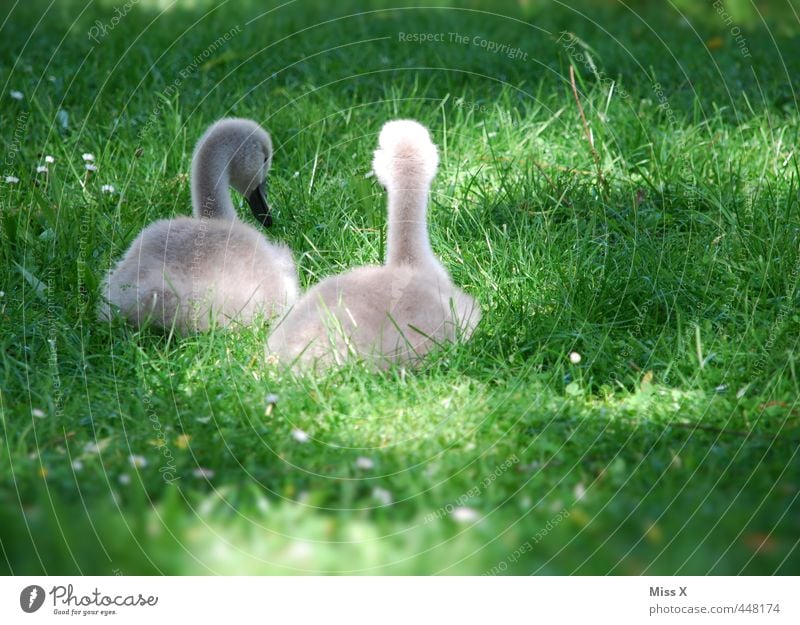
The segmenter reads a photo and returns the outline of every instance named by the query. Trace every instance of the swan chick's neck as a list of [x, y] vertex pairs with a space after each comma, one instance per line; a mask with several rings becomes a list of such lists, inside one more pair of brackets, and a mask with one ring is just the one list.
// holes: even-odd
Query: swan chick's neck
[[427, 223], [427, 210], [429, 187], [419, 181], [398, 181], [388, 188], [388, 227], [387, 264], [395, 266], [403, 264], [412, 265], [426, 264], [434, 258], [430, 245]]
[[196, 157], [192, 173], [192, 200], [194, 216], [198, 218], [213, 218], [231, 220], [236, 219], [236, 212], [231, 200], [229, 188], [230, 180], [228, 169], [229, 159], [218, 155], [212, 156], [208, 150], [202, 150]]

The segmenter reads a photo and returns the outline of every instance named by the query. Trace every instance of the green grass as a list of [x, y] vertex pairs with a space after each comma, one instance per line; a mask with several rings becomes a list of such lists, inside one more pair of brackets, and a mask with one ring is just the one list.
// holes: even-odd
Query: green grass
[[[797, 18], [780, 3], [760, 5], [766, 22], [746, 3], [729, 3], [752, 56], [746, 57], [713, 9], [686, 2], [670, 5], [585, 3], [587, 14], [554, 2], [482, 3], [427, 9], [346, 6], [296, 2], [265, 15], [260, 3], [168, 5], [143, 0], [96, 44], [86, 37], [95, 20], [110, 24], [115, 4], [22, 2], [2, 24], [0, 90], [4, 172], [20, 178], [16, 186], [0, 182], [0, 547], [0, 572], [21, 574], [388, 573], [798, 574], [800, 443], [798, 115], [793, 77], [800, 75]], [[293, 247], [305, 286], [357, 264], [381, 262], [385, 244], [385, 196], [367, 173], [381, 123], [396, 117], [415, 117], [430, 128], [442, 153], [430, 217], [432, 244], [458, 284], [481, 301], [484, 317], [471, 342], [435, 353], [419, 370], [372, 374], [356, 366], [319, 377], [293, 378], [266, 362], [264, 326], [181, 339], [94, 321], [100, 279], [142, 227], [154, 220], [191, 211], [187, 177], [193, 144], [208, 124], [223, 115], [252, 116], [271, 131], [277, 149], [269, 185], [277, 222], [268, 235]], [[520, 48], [528, 57], [513, 59], [473, 44], [400, 42], [399, 32], [454, 32]], [[590, 147], [568, 76], [571, 64], [594, 147]], [[98, 171], [87, 178], [81, 153], [94, 152]], [[47, 178], [34, 172], [45, 155], [54, 156]], [[557, 39], [564, 29], [579, 37], [571, 49]], [[195, 63], [225, 32], [232, 35]]]

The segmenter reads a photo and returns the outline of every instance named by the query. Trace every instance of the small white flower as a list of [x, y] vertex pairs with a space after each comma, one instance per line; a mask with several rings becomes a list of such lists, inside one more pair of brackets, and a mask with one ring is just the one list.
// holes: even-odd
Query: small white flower
[[375, 487], [372, 492], [372, 496], [377, 500], [384, 505], [389, 505], [393, 502], [393, 498], [391, 492], [385, 489], [379, 487]]
[[300, 429], [295, 429], [291, 432], [293, 437], [297, 442], [304, 443], [308, 442], [310, 439], [309, 435], [304, 431]]
[[4, 291], [0, 291], [0, 298], [3, 298], [5, 296], [5, 292]]
[[586, 493], [586, 489], [583, 483], [579, 483], [575, 487], [573, 491], [574, 496], [576, 501], [580, 501], [584, 498]]
[[18, 100], [18, 101], [23, 99], [23, 97], [24, 97], [22, 92], [15, 90], [11, 90], [9, 96], [13, 99]]
[[85, 169], [88, 171], [94, 172], [97, 171], [98, 167], [90, 163], [86, 163], [85, 165]]
[[89, 453], [98, 454], [101, 450], [101, 446], [94, 442], [89, 442], [84, 447], [84, 452]]
[[271, 393], [266, 396], [265, 401], [268, 404], [273, 404], [273, 405], [277, 403], [279, 399], [279, 395]]
[[52, 164], [56, 161], [55, 160], [54, 157], [50, 155], [46, 155], [44, 158], [45, 163]]
[[19, 178], [15, 176], [11, 175], [9, 175], [5, 177], [5, 182], [8, 184], [16, 184], [19, 182]]
[[105, 184], [101, 186], [101, 192], [105, 193], [114, 194], [116, 190], [114, 186], [110, 184]]
[[295, 178], [299, 177], [300, 173], [299, 171], [295, 171], [293, 175], [294, 179]]
[[120, 474], [118, 478], [119, 483], [123, 485], [127, 485], [130, 484], [131, 480], [130, 476], [127, 474]]
[[73, 461], [72, 461], [71, 465], [73, 470], [76, 471], [80, 471], [82, 470], [84, 465], [83, 464], [81, 460], [77, 459]]
[[456, 507], [452, 512], [452, 517], [456, 522], [463, 523], [471, 522], [477, 520], [480, 516], [478, 512], [475, 509], [467, 507]]
[[213, 470], [201, 467], [199, 467], [193, 470], [193, 476], [199, 479], [212, 479], [216, 473]]
[[571, 363], [576, 365], [580, 363], [582, 359], [582, 357], [580, 353], [574, 351], [569, 353], [569, 359]]
[[370, 470], [374, 468], [374, 461], [370, 458], [361, 456], [356, 459], [356, 464], [357, 468], [364, 470]]
[[131, 465], [136, 468], [142, 468], [146, 467], [148, 463], [146, 458], [140, 455], [130, 455], [128, 459]]
[[527, 509], [531, 508], [532, 504], [532, 500], [529, 495], [524, 495], [520, 501], [520, 505], [524, 508], [522, 509]]
[[45, 418], [46, 416], [45, 412], [39, 408], [33, 408], [31, 412], [32, 416], [38, 418]]
[[41, 166], [37, 166], [36, 171], [38, 173], [48, 173], [48, 169], [47, 166], [43, 165], [39, 165]]
[[82, 155], [82, 159], [86, 162], [92, 162], [95, 160], [95, 156], [91, 153], [83, 153]]
[[293, 560], [303, 560], [312, 556], [314, 552], [313, 546], [307, 542], [301, 541], [294, 541], [288, 549], [288, 556]]

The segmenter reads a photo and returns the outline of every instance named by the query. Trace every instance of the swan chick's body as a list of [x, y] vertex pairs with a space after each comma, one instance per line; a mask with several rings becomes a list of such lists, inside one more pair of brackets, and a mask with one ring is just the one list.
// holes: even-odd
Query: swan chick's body
[[205, 330], [214, 325], [226, 326], [234, 322], [245, 324], [252, 322], [257, 316], [272, 317], [282, 314], [298, 297], [297, 271], [289, 248], [269, 241], [255, 229], [239, 221], [229, 195], [230, 185], [246, 197], [255, 215], [268, 225], [271, 220], [265, 193], [265, 178], [271, 163], [272, 146], [269, 135], [253, 121], [241, 119], [223, 119], [212, 125], [198, 142], [192, 161], [192, 199], [194, 216], [157, 221], [142, 231], [113, 270], [108, 273], [102, 287], [105, 300], [99, 311], [100, 319], [110, 319], [116, 310], [135, 327], [150, 323], [165, 329], [175, 328], [180, 333]]
[[331, 366], [340, 364], [351, 357], [362, 358], [378, 368], [384, 368], [394, 363], [414, 362], [438, 344], [469, 337], [480, 319], [480, 309], [475, 300], [454, 285], [448, 273], [430, 249], [426, 216], [430, 186], [438, 165], [438, 153], [426, 129], [415, 121], [399, 120], [385, 124], [379, 136], [379, 147], [374, 156], [373, 169], [379, 181], [388, 191], [388, 244], [386, 265], [380, 266], [365, 266], [325, 279], [306, 293], [275, 328], [268, 341], [268, 349], [284, 364]]

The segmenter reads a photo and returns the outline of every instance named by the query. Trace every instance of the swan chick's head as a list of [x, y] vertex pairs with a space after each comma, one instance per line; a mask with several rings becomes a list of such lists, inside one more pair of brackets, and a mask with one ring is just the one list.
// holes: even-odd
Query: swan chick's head
[[193, 161], [194, 176], [207, 175], [221, 176], [226, 171], [230, 185], [245, 197], [255, 217], [266, 226], [270, 226], [272, 222], [266, 191], [266, 177], [271, 165], [273, 149], [270, 135], [253, 120], [239, 118], [224, 118], [213, 124], [200, 139], [195, 150]]
[[373, 170], [380, 183], [387, 189], [394, 186], [404, 188], [429, 186], [436, 173], [438, 165], [438, 151], [427, 129], [421, 124], [412, 120], [395, 120], [385, 123], [379, 135], [378, 148], [374, 153]]

